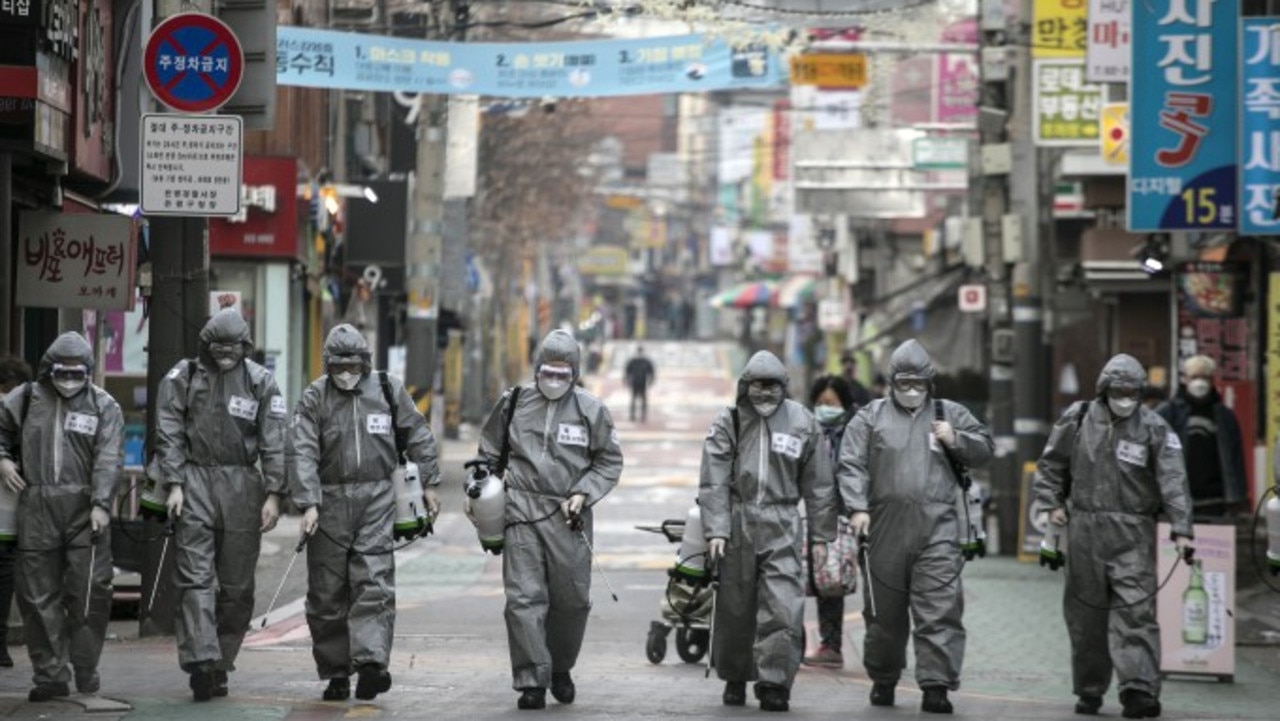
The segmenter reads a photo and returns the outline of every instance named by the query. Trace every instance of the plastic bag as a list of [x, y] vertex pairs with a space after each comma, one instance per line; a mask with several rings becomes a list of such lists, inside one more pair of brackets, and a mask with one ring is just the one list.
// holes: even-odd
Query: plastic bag
[[857, 541], [849, 526], [847, 519], [842, 517], [839, 521], [837, 538], [827, 545], [826, 563], [814, 569], [810, 550], [806, 549], [805, 560], [808, 567], [812, 568], [811, 583], [809, 594], [824, 597], [838, 597], [855, 593], [858, 586]]

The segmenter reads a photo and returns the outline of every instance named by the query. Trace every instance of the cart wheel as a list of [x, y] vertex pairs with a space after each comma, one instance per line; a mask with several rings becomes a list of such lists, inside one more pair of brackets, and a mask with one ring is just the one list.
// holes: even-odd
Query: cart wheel
[[646, 656], [651, 663], [656, 664], [660, 664], [663, 660], [665, 656], [667, 648], [667, 629], [660, 624], [654, 623], [651, 627], [646, 644]]
[[676, 648], [679, 656], [685, 663], [698, 663], [706, 653], [709, 639], [709, 631], [702, 630], [678, 628], [676, 638]]

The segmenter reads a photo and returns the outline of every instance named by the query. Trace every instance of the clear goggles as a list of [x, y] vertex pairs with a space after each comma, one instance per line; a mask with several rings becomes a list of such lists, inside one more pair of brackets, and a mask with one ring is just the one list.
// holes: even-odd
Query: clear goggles
[[88, 377], [88, 368], [84, 365], [67, 365], [56, 363], [52, 366], [51, 377], [56, 381], [85, 381]]
[[229, 356], [239, 353], [242, 346], [238, 343], [211, 343], [208, 347], [210, 354], [214, 356]]
[[929, 380], [914, 378], [902, 378], [893, 380], [893, 386], [895, 390], [902, 392], [927, 392], [929, 384]]
[[573, 372], [571, 368], [545, 365], [539, 367], [537, 375], [541, 379], [552, 381], [556, 381], [571, 382], [573, 378]]

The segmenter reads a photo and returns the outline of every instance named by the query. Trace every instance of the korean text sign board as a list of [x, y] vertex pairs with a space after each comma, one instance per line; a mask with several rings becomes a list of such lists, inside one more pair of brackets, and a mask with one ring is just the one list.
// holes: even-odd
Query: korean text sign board
[[169, 114], [144, 114], [142, 118], [141, 143], [141, 212], [146, 215], [197, 216], [235, 216], [241, 208], [242, 151], [242, 119], [238, 116], [204, 116]]
[[1087, 0], [1034, 0], [1034, 14], [1032, 32], [1032, 54], [1034, 58], [1066, 58], [1079, 59], [1084, 57], [1087, 46]]
[[1161, 521], [1157, 526], [1157, 579], [1171, 579], [1157, 594], [1156, 602], [1161, 646], [1160, 671], [1164, 673], [1232, 677], [1235, 669], [1235, 601], [1236, 545], [1234, 525], [1196, 524], [1193, 528], [1195, 543], [1194, 567], [1180, 561], [1174, 542], [1170, 538], [1171, 526]]
[[88, 308], [108, 310], [127, 310], [133, 307], [136, 238], [134, 221], [129, 217], [112, 214], [66, 213], [43, 211], [28, 211], [20, 214], [16, 267], [16, 303], [31, 307]]
[[1155, 0], [1133, 4], [1131, 108], [1132, 126], [1145, 131], [1133, 134], [1128, 189], [1129, 230], [1134, 231], [1183, 230], [1231, 230], [1237, 225], [1237, 40], [1239, 13], [1238, 0]]
[[474, 94], [504, 97], [593, 97], [775, 86], [785, 81], [786, 71], [777, 53], [760, 44], [737, 48], [698, 34], [637, 40], [610, 40], [543, 43], [452, 43], [282, 26], [277, 31], [277, 85], [358, 90]]
[[1238, 229], [1241, 234], [1262, 235], [1280, 235], [1280, 142], [1280, 27], [1280, 17], [1251, 17], [1242, 19], [1241, 32], [1241, 136], [1240, 173], [1241, 209]]
[[215, 17], [199, 13], [181, 13], [165, 19], [152, 32], [146, 42], [143, 63], [144, 77], [153, 95], [161, 102], [175, 111], [197, 113], [215, 110], [230, 100], [239, 87], [244, 71], [243, 53], [238, 40], [229, 27]]
[[1033, 61], [1034, 140], [1037, 146], [1074, 146], [1097, 147], [1100, 137], [1101, 110], [1103, 103], [1103, 86], [1085, 82], [1084, 61], [1068, 59], [1042, 59]]
[[1088, 0], [1088, 30], [1086, 60], [1086, 81], [1100, 83], [1124, 83], [1130, 81], [1130, 46], [1131, 42], [1130, 21], [1130, 6], [1134, 0]]

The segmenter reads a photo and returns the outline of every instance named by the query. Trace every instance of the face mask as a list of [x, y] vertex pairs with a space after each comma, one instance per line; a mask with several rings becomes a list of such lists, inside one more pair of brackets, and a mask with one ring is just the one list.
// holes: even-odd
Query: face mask
[[815, 407], [814, 411], [816, 419], [823, 425], [834, 425], [843, 419], [844, 411], [841, 407], [822, 405]]
[[895, 390], [894, 395], [899, 404], [908, 409], [915, 409], [921, 406], [925, 399], [926, 393], [922, 391], [916, 390], [899, 391]]
[[221, 370], [226, 371], [230, 370], [238, 364], [240, 359], [232, 357], [222, 356], [215, 359], [216, 364]]
[[1212, 390], [1212, 386], [1209, 380], [1198, 378], [1187, 383], [1187, 390], [1190, 395], [1195, 398], [1200, 399], [1207, 397]]
[[779, 406], [783, 397], [782, 387], [774, 385], [765, 389], [752, 384], [748, 388], [747, 396], [750, 403], [761, 416], [770, 416]]
[[69, 398], [77, 394], [86, 386], [86, 380], [55, 380], [54, 385], [58, 393], [65, 398]]
[[544, 396], [551, 400], [558, 400], [568, 392], [570, 385], [568, 381], [556, 379], [538, 378], [538, 388]]
[[341, 372], [331, 376], [333, 382], [340, 390], [349, 391], [355, 388], [360, 379], [360, 374], [351, 372]]
[[1132, 415], [1137, 407], [1138, 403], [1137, 399], [1120, 399], [1108, 398], [1108, 405], [1112, 413], [1116, 416], [1122, 418], [1127, 418]]

